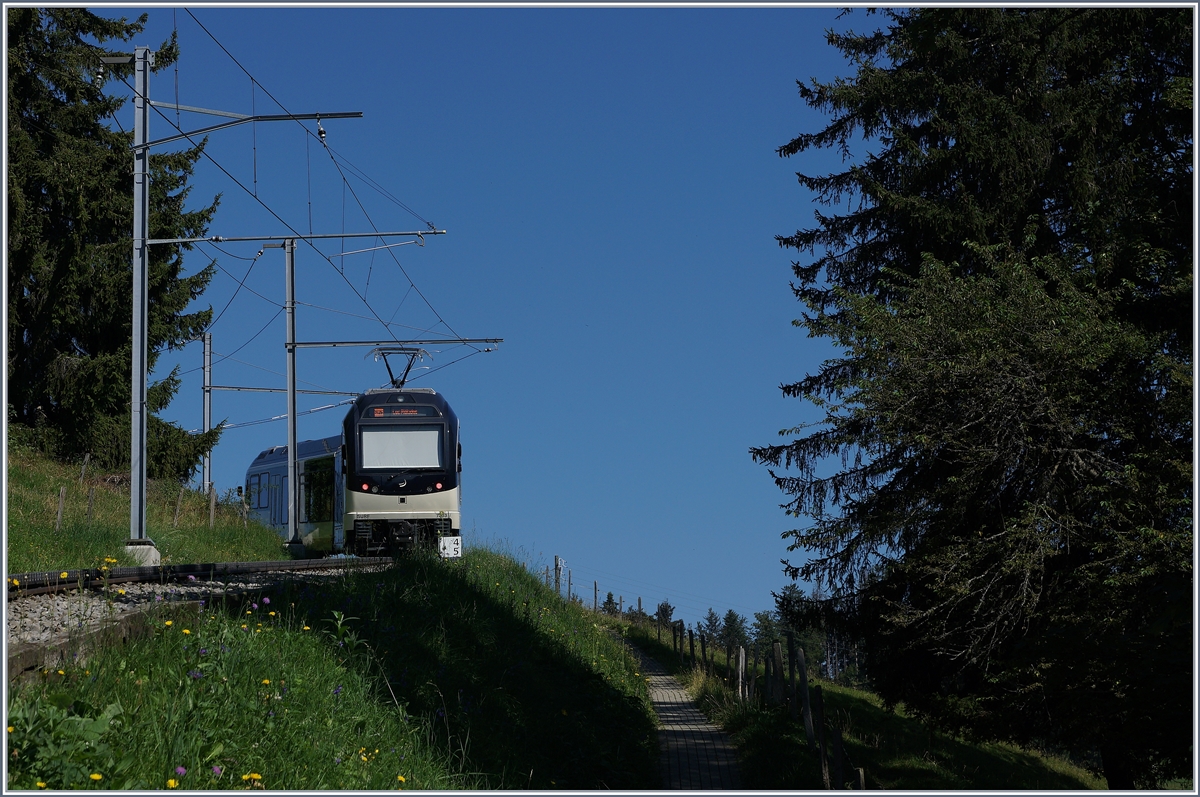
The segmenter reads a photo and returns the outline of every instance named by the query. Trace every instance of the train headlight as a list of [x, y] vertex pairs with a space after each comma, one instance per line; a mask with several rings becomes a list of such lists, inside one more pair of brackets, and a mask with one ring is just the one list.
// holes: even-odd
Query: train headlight
[[370, 487], [370, 491], [373, 493], [378, 493], [379, 489], [378, 485], [375, 485]]

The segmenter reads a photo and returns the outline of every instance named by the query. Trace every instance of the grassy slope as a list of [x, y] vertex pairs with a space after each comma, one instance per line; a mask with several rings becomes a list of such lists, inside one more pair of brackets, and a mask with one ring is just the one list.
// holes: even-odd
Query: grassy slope
[[[157, 617], [154, 636], [125, 648], [105, 649], [80, 666], [68, 667], [10, 693], [11, 787], [88, 785], [91, 772], [103, 776], [96, 786], [161, 788], [174, 778], [181, 788], [242, 788], [242, 775], [258, 774], [265, 788], [294, 789], [339, 788], [656, 788], [657, 745], [645, 682], [633, 662], [583, 607], [566, 604], [510, 557], [474, 549], [457, 563], [416, 556], [382, 572], [356, 574], [317, 589], [298, 583], [233, 611]], [[71, 729], [95, 721], [112, 704], [123, 708], [91, 743]]]
[[[84, 485], [79, 482], [80, 466], [56, 462], [26, 448], [11, 448], [7, 454], [7, 573], [99, 567], [107, 557], [116, 559], [121, 567], [137, 564], [123, 551], [129, 535], [129, 502], [128, 473], [123, 485], [111, 475], [89, 469]], [[244, 526], [233, 506], [220, 503], [214, 529], [208, 527], [208, 499], [193, 491], [185, 491], [177, 529], [172, 525], [180, 489], [178, 483], [150, 482], [147, 504], [147, 532], [159, 549], [164, 564], [228, 561], [257, 561], [287, 559], [277, 533], [253, 523]], [[59, 491], [67, 487], [62, 530], [55, 532]], [[86, 523], [88, 487], [95, 487], [92, 523]]]
[[[828, 729], [841, 728], [850, 766], [844, 777], [853, 778], [853, 768], [864, 768], [868, 788], [913, 790], [1034, 789], [1104, 789], [1106, 781], [1062, 759], [1000, 743], [976, 743], [929, 731], [922, 723], [904, 714], [902, 707], [894, 712], [885, 711], [877, 695], [843, 687], [812, 677], [809, 684], [822, 686]], [[784, 710], [739, 705], [718, 678], [706, 678], [682, 666], [667, 644], [658, 643], [652, 626], [647, 630], [630, 629], [630, 639], [668, 666], [687, 687], [704, 713], [731, 733], [739, 752], [746, 789], [822, 789], [823, 784], [818, 757], [809, 751], [803, 724], [792, 722]], [[724, 672], [724, 656], [719, 654], [720, 672]]]

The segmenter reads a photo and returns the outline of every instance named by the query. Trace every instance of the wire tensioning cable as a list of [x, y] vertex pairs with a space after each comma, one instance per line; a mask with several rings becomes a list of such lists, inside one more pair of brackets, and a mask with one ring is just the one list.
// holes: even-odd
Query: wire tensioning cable
[[[342, 276], [343, 280], [385, 330], [399, 344], [399, 340], [392, 333], [386, 322], [381, 319], [367, 300], [363, 297], [349, 280], [334, 265], [331, 259], [310, 240], [305, 237], [261, 199], [255, 195], [239, 180], [235, 177], [207, 152], [201, 149], [201, 154], [212, 163], [235, 184], [254, 199], [269, 213], [300, 240], [304, 242]], [[195, 147], [200, 146], [190, 135], [180, 130], [180, 134]], [[174, 127], [169, 118], [156, 106], [151, 106], [156, 113]], [[132, 86], [122, 79], [129, 88], [136, 94]]]
[[[196, 23], [257, 86], [263, 89], [264, 93], [286, 113], [291, 115], [291, 112], [263, 86], [257, 80], [199, 20], [191, 10], [184, 8]], [[416, 285], [401, 264], [397, 256], [389, 250], [389, 252], [399, 268], [413, 286], [429, 308], [439, 320], [448, 329], [456, 336], [461, 337], [441, 316]], [[373, 222], [362, 203], [337, 162], [331, 154], [331, 160], [342, 179], [345, 186], [349, 186], [351, 193], [374, 230], [378, 232], [378, 228]], [[408, 208], [393, 197], [392, 199], [415, 216], [423, 221], [433, 230], [433, 225]], [[297, 119], [298, 124], [304, 129], [307, 135], [312, 136], [312, 132]], [[322, 135], [320, 139], [323, 146], [328, 149]], [[310, 246], [316, 249], [315, 245], [309, 242]], [[338, 156], [345, 160], [344, 156]], [[360, 299], [366, 302], [360, 295]]]
[[[252, 342], [268, 328], [283, 312], [284, 308], [281, 307], [276, 313], [258, 332], [236, 349], [229, 355], [220, 356], [213, 364], [214, 365], [230, 357], [240, 351]], [[180, 373], [179, 376], [203, 370], [203, 365]]]

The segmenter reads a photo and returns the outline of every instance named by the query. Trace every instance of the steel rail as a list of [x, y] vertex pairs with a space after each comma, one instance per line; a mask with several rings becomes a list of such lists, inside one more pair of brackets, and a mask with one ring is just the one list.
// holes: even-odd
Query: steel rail
[[162, 583], [182, 580], [190, 576], [211, 581], [219, 577], [263, 573], [346, 567], [353, 568], [388, 564], [394, 560], [390, 557], [355, 557], [340, 559], [331, 558], [258, 562], [235, 562], [107, 568], [92, 568], [11, 574], [6, 578], [9, 601], [22, 597], [83, 589], [104, 589], [107, 585], [119, 583]]

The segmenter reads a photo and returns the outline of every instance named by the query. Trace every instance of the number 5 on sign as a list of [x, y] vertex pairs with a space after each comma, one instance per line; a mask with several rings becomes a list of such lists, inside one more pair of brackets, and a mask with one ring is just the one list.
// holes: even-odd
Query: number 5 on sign
[[460, 558], [462, 554], [461, 536], [455, 536], [451, 537], [443, 537], [439, 538], [440, 554], [442, 558]]

